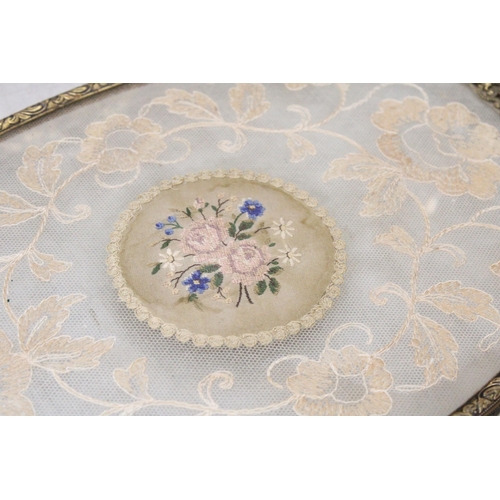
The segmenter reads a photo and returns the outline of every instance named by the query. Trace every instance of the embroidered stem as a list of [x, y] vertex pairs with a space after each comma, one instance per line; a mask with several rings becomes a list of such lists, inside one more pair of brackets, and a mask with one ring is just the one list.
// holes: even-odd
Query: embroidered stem
[[[266, 413], [280, 409], [289, 405], [297, 400], [299, 396], [293, 395], [293, 396], [277, 403], [261, 407], [246, 409], [234, 410], [208, 406], [199, 404], [195, 404], [172, 400], [158, 400], [144, 401], [136, 411], [142, 408], [153, 406], [169, 406], [203, 412], [203, 414], [215, 414], [232, 416], [243, 415], [254, 415]], [[123, 405], [123, 407], [129, 406], [131, 405]]]
[[238, 300], [236, 304], [236, 307], [239, 307], [242, 297], [243, 287], [242, 283], [240, 281], [239, 286], [239, 295]]
[[146, 407], [155, 406], [168, 406], [198, 411], [224, 415], [247, 415], [267, 413], [281, 408], [287, 406], [299, 397], [294, 395], [287, 399], [267, 406], [240, 410], [224, 409], [200, 404], [171, 400], [156, 400], [152, 399], [132, 402], [123, 404], [110, 402], [101, 400], [82, 394], [68, 384], [60, 378], [59, 373], [51, 372], [55, 380], [59, 386], [70, 394], [79, 399], [92, 404], [114, 409], [118, 412], [133, 406], [136, 411]]
[[459, 224], [446, 228], [436, 235], [430, 240], [429, 244], [431, 244], [446, 234], [455, 230], [467, 227], [479, 227], [496, 230], [500, 230], [500, 226], [498, 226], [491, 224], [472, 222], [467, 222], [465, 223]]
[[230, 200], [228, 199], [224, 200], [226, 201], [221, 202], [219, 198], [218, 202], [218, 206], [215, 212], [215, 217], [219, 217], [219, 214], [223, 205], [225, 204]]
[[246, 284], [244, 287], [245, 294], [250, 304], [254, 304], [250, 297]]
[[199, 411], [205, 413], [225, 415], [253, 415], [267, 413], [287, 406], [296, 400], [298, 396], [294, 395], [287, 399], [267, 406], [238, 410], [226, 409], [199, 404], [172, 400], [156, 400], [152, 399], [139, 401], [123, 404], [107, 402], [84, 395], [73, 388], [63, 381], [57, 373], [52, 372], [53, 377], [61, 388], [77, 398], [92, 404], [115, 409], [117, 411], [122, 411], [129, 407], [134, 406], [136, 411], [151, 406], [167, 406]]
[[411, 83], [384, 83], [370, 90], [365, 97], [348, 106], [341, 109], [341, 111], [348, 111], [354, 109], [367, 102], [380, 90], [388, 86], [393, 85], [403, 85], [411, 87], [417, 89], [421, 93], [422, 97], [428, 104], [429, 98], [426, 92], [419, 86], [415, 84]]
[[118, 408], [122, 406], [128, 406], [126, 405], [122, 405], [118, 403], [113, 403], [96, 399], [85, 395], [79, 392], [75, 389], [70, 386], [60, 378], [60, 376], [55, 372], [51, 372], [58, 385], [62, 388], [67, 392], [80, 399], [93, 404], [113, 408]]
[[177, 271], [176, 274], [179, 273], [181, 274], [176, 278], [172, 278], [171, 282], [176, 281], [174, 288], [176, 288], [182, 276], [190, 269], [199, 265], [197, 264], [196, 264], [189, 266], [189, 267], [182, 271]]
[[271, 412], [287, 406], [297, 400], [299, 396], [294, 395], [289, 398], [280, 402], [273, 404], [267, 406], [254, 408], [237, 410], [221, 409], [219, 408], [212, 410], [215, 413], [223, 415], [253, 415]]
[[262, 230], [271, 229], [270, 225], [269, 227], [264, 227], [257, 230], [252, 234], [257, 234], [258, 232]]
[[[179, 132], [199, 128], [226, 127], [235, 130], [245, 130], [257, 132], [286, 135], [296, 133], [296, 129], [270, 129], [255, 127], [240, 123], [233, 123], [221, 121], [216, 122], [203, 122], [187, 124], [171, 129], [159, 137], [167, 137]], [[319, 128], [314, 128], [312, 126], [301, 129], [302, 133], [308, 131], [318, 133], [341, 139], [352, 145], [362, 152], [368, 155], [368, 151], [366, 150], [354, 140], [342, 134]]]
[[420, 263], [420, 258], [432, 240], [430, 236], [430, 222], [427, 212], [420, 199], [415, 194], [408, 190], [407, 189], [407, 194], [415, 201], [421, 213], [424, 220], [425, 228], [424, 240], [420, 248], [413, 257], [413, 263], [412, 272], [410, 280], [411, 294], [409, 301], [405, 300], [408, 306], [408, 314], [402, 326], [393, 339], [389, 343], [374, 354], [374, 356], [378, 356], [386, 352], [396, 345], [402, 338], [406, 332], [415, 314], [415, 305], [417, 300], [418, 282], [418, 278]]
[[429, 243], [430, 237], [430, 223], [428, 214], [424, 206], [419, 198], [411, 191], [407, 190], [408, 196], [414, 200], [420, 211], [424, 220], [425, 228], [425, 233], [424, 240], [421, 251], [422, 252]]
[[184, 211], [181, 211], [181, 212], [191, 219], [193, 221], [194, 221], [193, 216], [188, 213]]
[[408, 314], [402, 326], [396, 335], [389, 343], [374, 354], [374, 356], [379, 356], [388, 351], [398, 343], [404, 335], [409, 327], [415, 316], [415, 308], [418, 296], [418, 277], [419, 273], [421, 256], [429, 251], [434, 243], [443, 236], [455, 230], [468, 227], [479, 227], [496, 230], [500, 230], [500, 226], [484, 223], [476, 222], [477, 218], [484, 213], [500, 209], [499, 206], [489, 208], [481, 211], [476, 214], [467, 222], [448, 227], [444, 229], [431, 238], [430, 233], [430, 223], [428, 214], [420, 199], [412, 192], [407, 190], [408, 196], [414, 200], [418, 207], [424, 220], [425, 228], [424, 240], [421, 247], [413, 257], [413, 267], [410, 282], [411, 292], [411, 296], [409, 300], [402, 298], [408, 303]]
[[406, 332], [415, 314], [415, 307], [417, 296], [417, 288], [418, 276], [420, 261], [420, 254], [417, 254], [414, 258], [413, 268], [410, 285], [411, 285], [411, 296], [410, 300], [407, 304], [409, 308], [407, 316], [402, 326], [393, 339], [389, 343], [374, 354], [374, 356], [379, 356], [393, 348], [402, 338]]
[[412, 321], [414, 315], [412, 310], [410, 310], [402, 326], [393, 339], [385, 346], [373, 354], [371, 356], [378, 357], [384, 353], [388, 351], [398, 343], [402, 338], [410, 325], [411, 319]]
[[68, 384], [60, 378], [59, 373], [51, 372], [55, 380], [60, 387], [77, 398], [92, 404], [114, 409], [117, 411], [122, 411], [131, 406], [135, 406], [137, 411], [143, 408], [153, 406], [168, 406], [181, 408], [224, 415], [252, 415], [265, 413], [279, 409], [288, 405], [296, 400], [298, 396], [294, 395], [287, 399], [267, 406], [247, 409], [234, 410], [230, 409], [224, 409], [217, 407], [212, 407], [205, 405], [172, 400], [156, 400], [152, 399], [132, 402], [123, 404], [110, 402], [101, 400], [82, 394]]
[[172, 238], [164, 238], [154, 243], [150, 244], [150, 247], [153, 247], [159, 244], [169, 240], [172, 241], [180, 241], [180, 239]]
[[337, 107], [327, 117], [320, 121], [314, 124], [308, 126], [309, 129], [312, 129], [320, 127], [324, 125], [333, 119], [338, 113], [342, 111], [342, 109], [345, 104], [347, 97], [347, 93], [345, 89], [341, 85], [337, 84], [337, 86], [341, 93], [341, 98], [339, 103]]

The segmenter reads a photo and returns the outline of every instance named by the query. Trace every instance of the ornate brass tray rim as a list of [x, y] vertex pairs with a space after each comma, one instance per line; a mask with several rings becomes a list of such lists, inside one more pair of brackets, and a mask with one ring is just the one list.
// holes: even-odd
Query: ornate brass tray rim
[[59, 94], [34, 105], [28, 107], [3, 119], [0, 120], [0, 136], [19, 127], [56, 111], [67, 106], [86, 98], [94, 96], [100, 93], [117, 87], [123, 84], [118, 83], [90, 83], [75, 88], [67, 92]]

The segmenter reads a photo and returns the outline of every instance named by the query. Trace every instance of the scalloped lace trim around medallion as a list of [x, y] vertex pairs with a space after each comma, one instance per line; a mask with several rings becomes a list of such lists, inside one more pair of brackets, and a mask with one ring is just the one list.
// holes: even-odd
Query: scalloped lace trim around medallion
[[[182, 177], [177, 176], [154, 187], [139, 196], [121, 215], [110, 238], [107, 261], [108, 271], [118, 292], [119, 296], [141, 321], [146, 321], [151, 328], [159, 329], [165, 337], [175, 336], [181, 343], [192, 341], [195, 346], [228, 347], [267, 345], [274, 339], [281, 340], [299, 332], [303, 328], [308, 328], [323, 317], [325, 313], [333, 304], [332, 300], [340, 294], [338, 286], [342, 283], [346, 265], [345, 244], [340, 230], [335, 227], [335, 220], [328, 216], [325, 209], [317, 207], [317, 200], [309, 197], [308, 193], [279, 179], [267, 175], [233, 170], [204, 171]], [[207, 179], [224, 177], [239, 178], [256, 181], [282, 189], [311, 208], [329, 229], [335, 250], [335, 260], [334, 273], [326, 290], [320, 301], [304, 317], [268, 331], [229, 336], [196, 334], [155, 317], [141, 302], [127, 285], [119, 265], [120, 243], [125, 229], [144, 204], [150, 201], [162, 191], [184, 183]], [[200, 221], [194, 221], [185, 229], [181, 238], [181, 247], [185, 254], [194, 253], [199, 263], [205, 263], [200, 272], [195, 271], [183, 281], [193, 301], [199, 300], [200, 292], [204, 293], [210, 280], [220, 281], [220, 275], [229, 274], [233, 283], [238, 283], [242, 292], [240, 299], [245, 296], [251, 301], [247, 287], [251, 284], [255, 285], [255, 294], [265, 285], [279, 293], [279, 284], [273, 276], [263, 283], [264, 261], [270, 250], [259, 248], [246, 236], [236, 239], [250, 228], [249, 223], [254, 221], [263, 214], [265, 207], [256, 200], [245, 200], [240, 207], [240, 213], [248, 216], [242, 228], [234, 222], [237, 250], [229, 260], [220, 242], [231, 236], [232, 226], [227, 235], [217, 216]], [[153, 271], [158, 272], [162, 266], [174, 271], [183, 256], [167, 248], [163, 254], [162, 261], [154, 264]], [[283, 264], [295, 265], [300, 259], [296, 248], [292, 249], [286, 244], [284, 252], [280, 254]], [[163, 229], [167, 236], [171, 236], [173, 231], [181, 229], [173, 214], [166, 221], [157, 223], [157, 229]], [[274, 223], [275, 235], [282, 237], [293, 230], [292, 224], [281, 220]], [[247, 259], [238, 259], [238, 251], [253, 254]], [[203, 211], [207, 202], [200, 200], [199, 209]], [[282, 271], [276, 260], [272, 259], [273, 267], [279, 267], [276, 272]], [[219, 215], [218, 205], [214, 204], [215, 214]], [[224, 202], [221, 196], [217, 203]]]

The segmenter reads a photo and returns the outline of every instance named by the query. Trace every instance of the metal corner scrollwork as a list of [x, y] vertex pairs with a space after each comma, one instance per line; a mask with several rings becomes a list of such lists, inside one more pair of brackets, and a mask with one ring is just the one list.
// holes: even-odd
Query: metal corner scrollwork
[[471, 86], [481, 98], [493, 104], [494, 107], [500, 112], [500, 83], [472, 83]]
[[500, 373], [476, 394], [463, 405], [454, 412], [451, 416], [488, 416], [497, 415], [500, 411]]
[[0, 136], [7, 132], [53, 112], [83, 99], [89, 97], [93, 96], [102, 92], [116, 87], [123, 84], [119, 83], [89, 83], [53, 97], [20, 111], [0, 120]]

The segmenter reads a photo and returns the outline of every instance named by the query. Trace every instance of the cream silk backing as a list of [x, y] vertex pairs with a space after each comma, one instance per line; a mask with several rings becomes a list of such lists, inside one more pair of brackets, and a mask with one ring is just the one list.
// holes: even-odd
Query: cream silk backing
[[[244, 345], [267, 344], [278, 331], [275, 327], [294, 327], [297, 321], [310, 322], [320, 319], [333, 302], [325, 293], [333, 288], [338, 293], [335, 283], [343, 278], [344, 264], [340, 273], [335, 273], [336, 249], [329, 228], [312, 209], [281, 188], [242, 177], [219, 177], [217, 172], [207, 173], [202, 178], [177, 184], [166, 182], [167, 189], [154, 189], [152, 200], [140, 205], [133, 218], [124, 223], [121, 245], [111, 244], [107, 249], [114, 250], [108, 261], [111, 275], [119, 270], [122, 276], [114, 279], [121, 296], [130, 290], [132, 299], [142, 304], [134, 310], [144, 308], [151, 313], [148, 322], [160, 320], [162, 334], [179, 336], [182, 329], [201, 346], [212, 340], [208, 345], [217, 346], [230, 336], [226, 345], [233, 348], [245, 334]], [[250, 205], [256, 199], [264, 212], [253, 219], [246, 215], [243, 199]], [[169, 224], [165, 214], [178, 214], [169, 216], [174, 222]], [[230, 236], [230, 223], [235, 225]], [[203, 282], [195, 281], [200, 275]], [[246, 175], [232, 171], [236, 175]]]
[[[463, 84], [358, 84], [283, 84], [183, 85], [158, 84], [122, 87], [16, 130], [0, 139], [2, 174], [0, 185], [0, 266], [3, 292], [0, 310], [0, 414], [76, 415], [121, 414], [161, 415], [212, 414], [323, 415], [442, 415], [451, 413], [499, 371], [500, 333], [500, 139], [498, 114]], [[238, 169], [281, 179], [308, 193], [333, 217], [345, 243], [346, 271], [332, 305], [314, 325], [248, 346], [196, 347], [191, 340], [152, 328], [120, 300], [107, 269], [107, 247], [119, 216], [140, 194], [165, 180], [210, 171]], [[308, 285], [296, 284], [297, 304], [308, 296]]]

